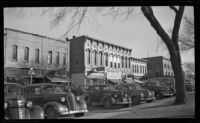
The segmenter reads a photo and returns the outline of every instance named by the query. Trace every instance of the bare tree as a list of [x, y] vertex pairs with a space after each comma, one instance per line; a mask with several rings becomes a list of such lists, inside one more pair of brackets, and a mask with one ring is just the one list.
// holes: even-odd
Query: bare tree
[[[174, 25], [173, 26], [172, 33], [171, 37], [169, 36], [160, 24], [156, 17], [155, 18], [154, 13], [152, 7], [148, 6], [141, 6], [141, 10], [144, 15], [154, 29], [161, 38], [162, 40], [166, 45], [170, 55], [170, 58], [175, 77], [176, 89], [176, 98], [174, 103], [177, 104], [184, 104], [185, 102], [184, 80], [181, 64], [181, 59], [178, 38], [179, 40], [179, 34], [180, 26], [185, 6], [176, 7], [172, 6], [168, 7], [175, 13]], [[67, 35], [68, 33], [74, 29], [78, 29], [82, 26], [81, 25], [85, 20], [88, 15], [94, 16], [92, 17], [95, 18], [95, 14], [100, 13], [104, 16], [111, 15], [113, 18], [113, 20], [120, 19], [124, 18], [124, 20], [128, 20], [133, 15], [134, 11], [134, 7], [63, 7], [65, 8], [60, 8], [56, 10], [56, 14], [53, 17], [53, 26], [55, 26], [59, 24], [59, 22], [62, 22], [66, 16], [71, 16], [71, 22], [68, 27], [66, 27], [67, 30], [65, 34]], [[52, 13], [52, 12], [51, 8], [48, 8], [43, 11], [43, 14], [48, 13]]]

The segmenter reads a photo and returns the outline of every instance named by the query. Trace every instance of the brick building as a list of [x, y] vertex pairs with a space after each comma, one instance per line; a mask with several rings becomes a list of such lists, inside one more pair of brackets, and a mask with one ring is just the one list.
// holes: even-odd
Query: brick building
[[77, 37], [73, 37], [70, 41], [70, 63], [71, 78], [80, 85], [94, 84], [99, 83], [103, 83], [111, 81], [111, 82], [116, 83], [121, 82], [121, 79], [126, 75], [131, 73], [131, 62], [130, 64], [132, 48], [131, 49], [111, 43], [97, 39], [88, 36], [82, 35], [84, 36]]
[[172, 68], [171, 61], [169, 59], [162, 56], [155, 56], [157, 57], [153, 57], [143, 58], [143, 59], [147, 60], [147, 69], [148, 77], [151, 78], [168, 77], [174, 77], [173, 69]]
[[39, 35], [12, 29], [5, 28], [4, 31], [4, 70], [5, 76], [7, 81], [12, 82], [17, 82], [21, 84], [25, 84], [26, 82], [30, 82], [30, 76], [29, 72], [30, 68], [33, 68], [34, 73], [33, 78], [33, 82], [35, 82], [41, 80], [45, 77], [46, 77], [51, 81], [55, 81], [56, 79], [60, 81], [65, 81], [69, 78], [67, 76], [69, 73], [70, 68], [69, 61], [69, 55], [70, 49], [69, 51], [70, 42], [61, 40]]

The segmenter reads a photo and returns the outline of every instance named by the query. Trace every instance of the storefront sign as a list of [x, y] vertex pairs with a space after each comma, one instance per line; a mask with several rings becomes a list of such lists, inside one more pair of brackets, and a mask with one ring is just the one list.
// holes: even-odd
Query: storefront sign
[[122, 79], [121, 72], [107, 72], [107, 79]]
[[[9, 67], [11, 68], [5, 68], [5, 72], [6, 76], [12, 75], [23, 76], [28, 75], [29, 77], [28, 71], [31, 69], [27, 68], [13, 68]], [[34, 73], [36, 73], [33, 75], [42, 75], [42, 70], [34, 69]]]
[[104, 79], [105, 77], [104, 73], [103, 73], [97, 72], [99, 73], [92, 73], [87, 76], [88, 79]]

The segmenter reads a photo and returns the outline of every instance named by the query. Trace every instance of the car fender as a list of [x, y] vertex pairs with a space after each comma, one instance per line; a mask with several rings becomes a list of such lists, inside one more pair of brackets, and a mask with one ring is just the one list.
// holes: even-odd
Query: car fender
[[87, 106], [86, 101], [82, 100], [78, 101], [77, 103], [79, 106], [80, 110], [87, 110]]
[[35, 105], [29, 109], [30, 115], [30, 119], [44, 119], [44, 113], [43, 108], [37, 105]]
[[60, 108], [61, 109], [62, 108], [66, 108], [68, 107], [64, 105], [57, 102], [50, 102], [46, 103], [44, 106], [43, 104], [43, 109], [46, 114], [46, 112], [48, 107], [53, 107], [56, 111], [61, 112]]

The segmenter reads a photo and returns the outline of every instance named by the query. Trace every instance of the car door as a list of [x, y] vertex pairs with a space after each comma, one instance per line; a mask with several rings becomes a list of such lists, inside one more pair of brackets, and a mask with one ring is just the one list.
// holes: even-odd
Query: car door
[[30, 87], [26, 88], [26, 94], [27, 92], [26, 97], [29, 101], [29, 98], [33, 103], [34, 105], [38, 105], [42, 106], [43, 104], [43, 100], [41, 88], [40, 86], [32, 86], [34, 87]]

